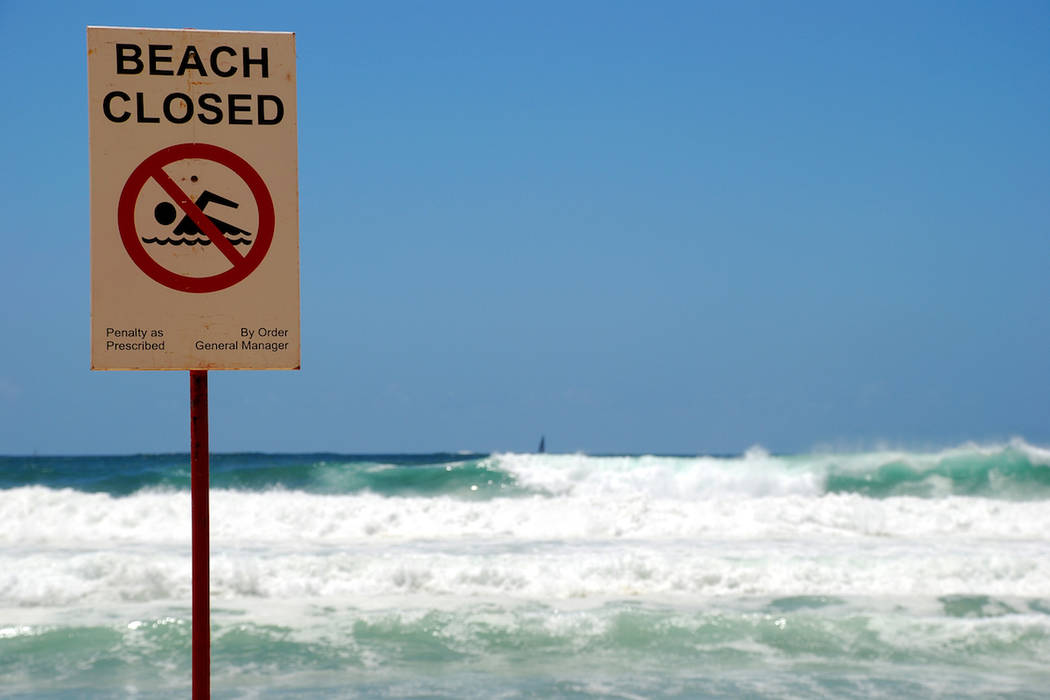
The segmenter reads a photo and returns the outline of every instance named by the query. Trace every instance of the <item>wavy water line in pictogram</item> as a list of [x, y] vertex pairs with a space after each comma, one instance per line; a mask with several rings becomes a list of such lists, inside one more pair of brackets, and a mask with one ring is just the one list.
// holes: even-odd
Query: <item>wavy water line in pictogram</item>
[[[143, 237], [141, 239], [143, 243], [162, 245], [201, 245], [203, 246], [212, 245], [212, 240], [205, 238], [166, 238], [162, 239], [157, 237], [149, 238]], [[230, 238], [226, 238], [232, 245], [251, 245], [251, 240], [247, 238]]]

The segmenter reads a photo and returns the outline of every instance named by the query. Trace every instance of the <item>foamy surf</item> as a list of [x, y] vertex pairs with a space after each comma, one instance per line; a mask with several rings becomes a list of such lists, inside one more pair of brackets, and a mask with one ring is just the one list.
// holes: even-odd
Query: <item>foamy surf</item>
[[[1050, 652], [1050, 509], [1046, 508], [1050, 452], [1016, 441], [927, 452], [890, 451], [780, 456], [757, 449], [732, 457], [540, 455], [215, 455], [211, 498], [213, 643], [213, 689], [221, 697], [491, 697], [495, 687], [507, 697], [926, 697], [932, 695], [1037, 697], [1050, 679], [1043, 662]], [[0, 682], [8, 693], [44, 697], [184, 697], [189, 679], [189, 497], [184, 455], [111, 458], [0, 458]]]

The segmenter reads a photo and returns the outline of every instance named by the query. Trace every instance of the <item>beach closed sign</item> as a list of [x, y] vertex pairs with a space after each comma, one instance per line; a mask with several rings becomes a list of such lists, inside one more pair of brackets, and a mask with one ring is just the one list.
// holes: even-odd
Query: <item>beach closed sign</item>
[[89, 27], [87, 31], [91, 180], [91, 365], [93, 369], [298, 369], [300, 365], [300, 325], [295, 52], [294, 33], [278, 33]]

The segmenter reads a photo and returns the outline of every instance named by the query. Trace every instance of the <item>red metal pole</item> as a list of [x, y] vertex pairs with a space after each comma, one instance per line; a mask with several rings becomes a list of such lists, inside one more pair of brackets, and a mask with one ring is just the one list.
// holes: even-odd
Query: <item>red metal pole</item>
[[208, 408], [208, 372], [204, 370], [190, 370], [191, 443], [191, 500], [192, 548], [192, 700], [206, 700], [210, 698], [210, 609], [209, 580], [209, 465]]

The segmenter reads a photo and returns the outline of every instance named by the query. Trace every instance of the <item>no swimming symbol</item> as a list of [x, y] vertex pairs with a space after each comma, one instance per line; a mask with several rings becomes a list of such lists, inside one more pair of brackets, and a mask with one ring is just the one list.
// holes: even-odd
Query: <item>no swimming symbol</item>
[[[142, 237], [143, 243], [161, 245], [212, 245], [212, 240], [206, 236], [188, 214], [184, 214], [182, 218], [171, 232], [176, 235], [163, 238], [157, 237]], [[207, 217], [232, 245], [250, 245], [252, 233], [220, 219], [208, 213]], [[239, 208], [239, 203], [206, 190], [193, 203], [203, 212], [206, 206], [213, 203], [232, 208]], [[169, 201], [162, 201], [155, 206], [154, 215], [157, 222], [163, 225], [170, 225], [177, 217], [177, 207]], [[197, 181], [197, 176], [192, 176], [191, 181]]]
[[[268, 189], [256, 170], [241, 157], [221, 147], [199, 143], [187, 143], [164, 148], [145, 159], [130, 175], [122, 191], [118, 205], [118, 226], [124, 247], [137, 266], [152, 279], [169, 288], [190, 293], [214, 292], [233, 286], [250, 275], [265, 257], [273, 238], [275, 223], [274, 205]], [[195, 199], [188, 195], [163, 168], [184, 160], [202, 160], [213, 161], [231, 170], [247, 185], [258, 211], [258, 230], [254, 233], [226, 222], [222, 217], [203, 213], [206, 206], [215, 205], [235, 209], [241, 204], [206, 189]], [[228, 262], [229, 268], [217, 274], [194, 276], [175, 272], [161, 264], [146, 250], [145, 245], [191, 245], [214, 246]], [[182, 216], [169, 237], [143, 236], [136, 227], [135, 210], [144, 187], [152, 179], [174, 203], [162, 200], [152, 209], [157, 223], [168, 225], [175, 222], [181, 209]], [[243, 255], [237, 245], [250, 247]]]

